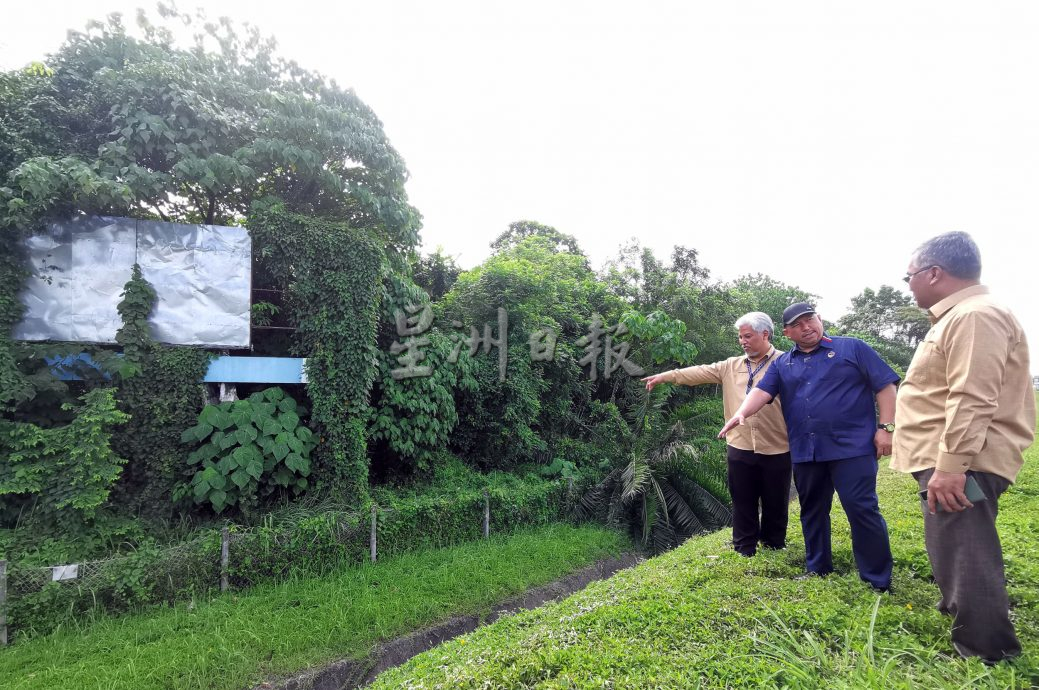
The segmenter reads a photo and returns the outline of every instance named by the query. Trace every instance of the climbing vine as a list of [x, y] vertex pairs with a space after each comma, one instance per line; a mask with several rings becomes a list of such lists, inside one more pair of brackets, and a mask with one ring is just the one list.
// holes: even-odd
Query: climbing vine
[[312, 403], [311, 426], [319, 437], [313, 476], [317, 487], [348, 501], [365, 500], [368, 495], [368, 465], [365, 432], [370, 388], [376, 373], [376, 333], [381, 277], [385, 261], [384, 242], [373, 230], [357, 228], [338, 222], [286, 212], [280, 205], [256, 206], [248, 222], [255, 246], [260, 247], [257, 271], [271, 287], [284, 291], [297, 328], [294, 352], [307, 358], [308, 394]]
[[174, 348], [154, 341], [148, 320], [157, 299], [155, 290], [142, 276], [139, 266], [135, 264], [117, 309], [124, 323], [115, 337], [123, 349], [125, 364], [122, 368], [118, 389], [119, 406], [129, 417], [129, 422], [115, 433], [112, 446], [129, 461], [117, 488], [120, 503], [149, 515], [164, 517], [172, 511], [171, 497], [176, 484], [185, 478], [188, 469], [180, 439], [182, 431], [195, 423], [205, 397], [202, 381], [212, 355], [206, 351], [187, 348]]

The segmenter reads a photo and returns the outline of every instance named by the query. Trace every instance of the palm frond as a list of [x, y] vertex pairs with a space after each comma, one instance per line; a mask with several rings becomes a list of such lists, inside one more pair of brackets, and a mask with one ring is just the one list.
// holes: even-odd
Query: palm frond
[[662, 480], [661, 485], [671, 524], [675, 525], [675, 530], [681, 537], [687, 537], [707, 530], [707, 528], [682, 496], [670, 482]]
[[575, 517], [580, 520], [590, 520], [602, 515], [609, 505], [614, 486], [619, 482], [620, 470], [615, 469], [610, 472], [597, 484], [588, 489], [580, 498], [574, 509]]
[[623, 469], [621, 477], [622, 490], [621, 499], [625, 502], [629, 502], [646, 493], [649, 483], [652, 479], [652, 471], [646, 459], [638, 455], [633, 455], [628, 465]]
[[661, 553], [680, 544], [681, 539], [672, 526], [666, 524], [658, 523], [652, 530], [649, 540], [649, 545], [654, 553]]
[[730, 524], [732, 519], [731, 508], [721, 501], [705, 488], [699, 484], [684, 477], [678, 477], [676, 483], [678, 489], [685, 498], [691, 509], [701, 517], [701, 521], [707, 523], [713, 527], [719, 527]]

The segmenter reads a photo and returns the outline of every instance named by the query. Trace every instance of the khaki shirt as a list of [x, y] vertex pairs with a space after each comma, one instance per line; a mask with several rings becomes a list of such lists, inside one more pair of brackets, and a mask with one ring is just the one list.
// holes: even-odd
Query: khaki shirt
[[972, 470], [994, 473], [1013, 482], [1023, 462], [1023, 451], [1033, 442], [1036, 422], [1036, 407], [1029, 366], [1028, 346], [1021, 325], [1008, 309], [991, 299], [986, 286], [977, 285], [959, 291], [935, 304], [929, 311], [933, 325], [916, 351], [897, 396], [891, 468], [908, 473], [931, 468], [954, 473]]
[[[720, 384], [722, 388], [724, 413], [727, 420], [732, 417], [746, 397], [748, 378], [748, 357], [743, 355], [711, 364], [696, 366], [665, 372], [665, 381], [683, 385]], [[727, 443], [735, 448], [767, 455], [773, 455], [789, 452], [789, 447], [781, 405], [777, 399], [766, 405], [755, 415], [747, 418], [746, 424], [737, 426], [728, 433], [726, 439]], [[761, 380], [768, 369], [782, 352], [772, 348], [768, 360], [754, 376], [755, 384]], [[757, 369], [757, 365], [751, 363], [751, 371]]]

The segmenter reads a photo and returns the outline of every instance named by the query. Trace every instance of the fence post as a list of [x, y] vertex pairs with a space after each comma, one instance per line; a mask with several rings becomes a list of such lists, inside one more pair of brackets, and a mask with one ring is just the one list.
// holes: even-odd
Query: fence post
[[373, 564], [377, 561], [377, 506], [373, 503], [371, 510], [370, 550], [370, 559]]
[[6, 646], [8, 642], [7, 631], [6, 605], [7, 597], [7, 560], [0, 560], [0, 646]]
[[226, 525], [222, 528], [221, 537], [221, 567], [220, 588], [221, 592], [226, 592], [229, 587], [229, 580], [228, 576], [229, 566], [229, 530]]
[[485, 488], [484, 493], [484, 511], [483, 530], [484, 538], [489, 538], [490, 519], [489, 500], [489, 493]]

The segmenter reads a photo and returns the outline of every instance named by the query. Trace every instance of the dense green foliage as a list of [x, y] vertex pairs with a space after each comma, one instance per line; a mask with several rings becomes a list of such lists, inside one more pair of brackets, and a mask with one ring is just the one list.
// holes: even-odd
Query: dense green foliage
[[117, 309], [123, 323], [115, 336], [123, 351], [118, 370], [118, 397], [120, 408], [130, 420], [113, 435], [113, 448], [127, 460], [126, 470], [116, 488], [119, 505], [149, 516], [168, 517], [172, 511], [171, 493], [185, 473], [184, 453], [179, 444], [180, 430], [191, 423], [202, 404], [205, 392], [201, 382], [211, 357], [208, 352], [187, 348], [175, 348], [155, 342], [148, 321], [157, 300], [155, 289], [143, 278], [139, 266], [135, 264]]
[[97, 389], [82, 396], [82, 404], [70, 424], [46, 430], [30, 423], [14, 423], [0, 419], [0, 493], [9, 509], [18, 509], [25, 523], [39, 527], [80, 532], [105, 502], [126, 461], [111, 449], [111, 436], [113, 427], [126, 421], [128, 416], [117, 410], [112, 389]]
[[263, 248], [258, 264], [270, 285], [285, 292], [297, 326], [295, 348], [296, 354], [307, 357], [308, 395], [312, 404], [311, 426], [319, 437], [314, 474], [318, 486], [349, 502], [363, 500], [368, 494], [368, 462], [363, 428], [369, 413], [369, 392], [376, 373], [376, 332], [380, 283], [385, 259], [377, 234], [346, 224], [290, 213], [278, 206], [255, 209], [249, 220], [250, 233]]
[[279, 387], [272, 387], [241, 400], [206, 406], [200, 414], [196, 425], [184, 431], [180, 438], [183, 443], [202, 443], [188, 457], [188, 462], [199, 467], [184, 491], [174, 491], [174, 499], [189, 492], [197, 503], [208, 503], [219, 513], [231, 505], [244, 509], [255, 508], [258, 498], [282, 489], [298, 495], [307, 488], [311, 467], [310, 454], [317, 443], [313, 433], [300, 420], [307, 413]]
[[915, 480], [882, 467], [878, 481], [881, 510], [888, 522], [895, 561], [893, 595], [877, 595], [857, 578], [846, 520], [834, 516], [834, 553], [837, 573], [826, 578], [799, 579], [804, 567], [803, 545], [794, 507], [786, 551], [762, 551], [749, 560], [730, 550], [726, 531], [698, 539], [555, 604], [508, 618], [425, 653], [380, 676], [371, 688], [643, 687], [664, 688], [928, 688], [1030, 688], [1039, 682], [1039, 567], [1032, 556], [1033, 542], [1020, 536], [1035, 533], [1039, 514], [1039, 446], [1031, 447], [1018, 482], [1000, 500], [999, 527], [1003, 540], [1011, 605], [1024, 652], [1019, 660], [991, 667], [958, 658], [950, 644], [950, 620], [935, 609], [938, 596], [925, 556], [921, 513]]
[[0, 675], [11, 690], [63, 687], [90, 688], [239, 688], [252, 686], [274, 675], [284, 675], [340, 658], [364, 658], [376, 644], [455, 615], [484, 613], [503, 599], [561, 577], [606, 556], [615, 555], [626, 546], [618, 534], [595, 528], [556, 525], [442, 550], [428, 550], [370, 564], [338, 570], [321, 579], [298, 577], [250, 592], [115, 620], [101, 619], [85, 631], [73, 627], [47, 637], [26, 641], [0, 655]]

